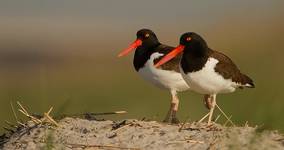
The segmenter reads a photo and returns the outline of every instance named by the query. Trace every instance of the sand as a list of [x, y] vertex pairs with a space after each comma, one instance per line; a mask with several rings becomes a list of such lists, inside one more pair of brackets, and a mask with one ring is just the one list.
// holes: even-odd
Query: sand
[[0, 141], [1, 145], [1, 149], [7, 150], [28, 149], [26, 150], [43, 149], [67, 149], [65, 150], [74, 149], [78, 150], [87, 149], [107, 149], [111, 150], [124, 149], [132, 149], [151, 150], [155, 149], [170, 150], [182, 150], [186, 149], [197, 150], [222, 149], [222, 150], [231, 149], [264, 149], [277, 150], [284, 149], [284, 137], [276, 131], [262, 131], [256, 128], [250, 127], [225, 127], [218, 124], [214, 124], [209, 127], [204, 123], [186, 123], [181, 129], [181, 124], [177, 125], [173, 125], [162, 123], [155, 121], [123, 120], [114, 122], [109, 120], [104, 121], [90, 120], [67, 117], [58, 121], [59, 127], [47, 125], [40, 125], [34, 126], [34, 122], [28, 122], [26, 127], [19, 129], [8, 137], [2, 136]]

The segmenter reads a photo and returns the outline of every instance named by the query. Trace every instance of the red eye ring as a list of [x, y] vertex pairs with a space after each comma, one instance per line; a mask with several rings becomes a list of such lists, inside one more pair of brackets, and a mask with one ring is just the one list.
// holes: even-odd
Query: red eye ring
[[191, 37], [187, 37], [186, 40], [186, 41], [190, 41], [191, 39]]

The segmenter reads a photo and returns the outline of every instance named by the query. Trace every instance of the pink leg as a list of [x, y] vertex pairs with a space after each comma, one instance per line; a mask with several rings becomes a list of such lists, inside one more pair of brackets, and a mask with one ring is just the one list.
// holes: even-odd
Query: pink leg
[[212, 107], [210, 109], [208, 121], [207, 125], [211, 125], [212, 118], [216, 103], [216, 94], [211, 95], [212, 97], [212, 102], [211, 100], [212, 104]]
[[179, 123], [179, 121], [176, 116], [176, 114], [178, 110], [179, 100], [177, 96], [177, 94], [175, 90], [171, 90], [172, 99], [170, 108], [166, 117], [164, 120], [164, 122], [173, 123]]

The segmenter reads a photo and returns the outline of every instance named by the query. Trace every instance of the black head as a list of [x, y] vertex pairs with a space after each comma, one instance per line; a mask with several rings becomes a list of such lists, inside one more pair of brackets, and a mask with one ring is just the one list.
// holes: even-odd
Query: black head
[[180, 45], [186, 46], [184, 47], [187, 48], [193, 48], [198, 49], [203, 48], [207, 48], [207, 44], [205, 40], [199, 35], [196, 33], [192, 32], [188, 32], [186, 33], [185, 33], [181, 36], [180, 41]]
[[[183, 52], [183, 56], [181, 61], [183, 61], [187, 56], [189, 54], [193, 56], [202, 57], [206, 56], [207, 53], [209, 49], [204, 39], [199, 35], [193, 32], [186, 32], [188, 33], [184, 33], [180, 38], [180, 44], [169, 53], [160, 60], [159, 61], [159, 62], [155, 64], [155, 67], [158, 67], [169, 61]], [[182, 65], [182, 62], [181, 63]]]
[[154, 32], [148, 29], [143, 29], [139, 30], [136, 34], [138, 40], [139, 38], [142, 42], [142, 46], [148, 47], [152, 47], [157, 45], [160, 44], [158, 39]]
[[141, 29], [136, 33], [137, 37], [137, 38], [129, 47], [118, 54], [118, 57], [124, 56], [128, 54], [132, 51], [136, 49], [139, 49], [144, 51], [156, 47], [160, 44], [154, 32], [148, 29]]

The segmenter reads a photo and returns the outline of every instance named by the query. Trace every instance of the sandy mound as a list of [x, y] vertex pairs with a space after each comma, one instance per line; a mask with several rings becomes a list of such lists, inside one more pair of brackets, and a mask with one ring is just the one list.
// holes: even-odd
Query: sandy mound
[[284, 149], [284, 137], [275, 131], [259, 131], [255, 128], [249, 127], [222, 127], [221, 125], [215, 124], [209, 127], [202, 123], [186, 123], [181, 130], [181, 125], [170, 125], [152, 121], [125, 120], [120, 122], [87, 120], [86, 119], [72, 118], [67, 117], [59, 121], [59, 127], [53, 127], [46, 125], [40, 125], [34, 126], [33, 122], [28, 122], [28, 127], [22, 128], [17, 131], [8, 138], [2, 137], [0, 141], [4, 143], [1, 148], [6, 150], [17, 149], [26, 149], [30, 150], [35, 149], [116, 149], [147, 149], [151, 150], [156, 149], [171, 150], [175, 149], [179, 150], [186, 149], [198, 150], [207, 149]]

